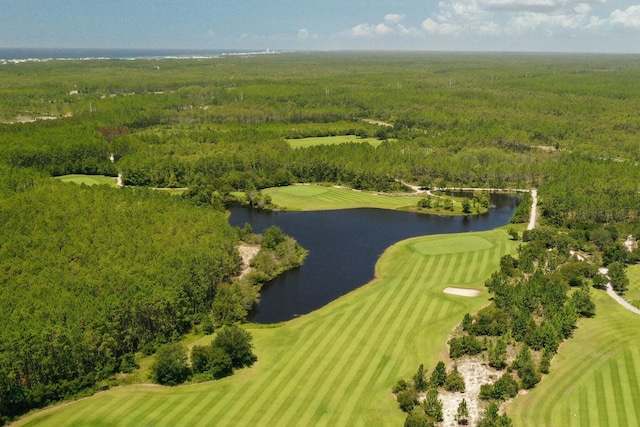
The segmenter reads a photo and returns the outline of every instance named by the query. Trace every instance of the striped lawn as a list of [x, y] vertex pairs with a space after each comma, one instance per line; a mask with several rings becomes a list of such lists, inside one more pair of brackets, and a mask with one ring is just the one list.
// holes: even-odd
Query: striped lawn
[[[378, 279], [314, 312], [291, 321], [278, 328], [252, 330], [258, 361], [253, 367], [239, 371], [233, 376], [222, 380], [173, 388], [139, 385], [116, 388], [70, 404], [56, 407], [21, 420], [19, 425], [40, 426], [126, 426], [130, 425], [163, 426], [185, 425], [194, 426], [302, 426], [401, 426], [404, 419], [389, 391], [398, 379], [410, 377], [421, 362], [431, 368], [447, 355], [446, 339], [449, 333], [461, 320], [465, 313], [476, 311], [488, 302], [483, 282], [497, 267], [501, 256], [515, 251], [516, 242], [510, 241], [504, 229], [489, 232], [422, 237], [397, 244], [385, 252], [376, 266]], [[467, 298], [444, 294], [442, 290], [449, 285], [483, 289], [482, 297]], [[439, 245], [446, 249], [444, 255], [433, 250]], [[458, 247], [468, 249], [452, 251], [452, 238]]]
[[379, 208], [394, 209], [416, 206], [420, 196], [391, 196], [326, 186], [310, 185], [294, 185], [292, 186], [271, 188], [263, 190], [263, 193], [271, 195], [273, 203], [290, 210], [326, 210], [356, 208]]
[[568, 427], [589, 426], [640, 426], [640, 316], [627, 311], [600, 290], [593, 295], [597, 305], [597, 313], [594, 319], [581, 320], [573, 338], [562, 345], [559, 353], [552, 362], [550, 375], [544, 378], [540, 384], [526, 395], [520, 396], [506, 408], [516, 426], [564, 426]]

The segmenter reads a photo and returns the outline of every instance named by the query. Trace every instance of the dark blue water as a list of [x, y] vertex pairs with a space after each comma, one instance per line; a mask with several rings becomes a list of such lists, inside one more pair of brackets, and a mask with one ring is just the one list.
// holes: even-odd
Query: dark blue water
[[507, 224], [520, 200], [517, 196], [497, 194], [491, 196], [495, 208], [483, 215], [463, 217], [438, 216], [378, 209], [357, 209], [309, 212], [285, 212], [279, 213], [259, 211], [241, 207], [231, 208], [230, 224], [242, 227], [247, 222], [252, 225], [254, 232], [259, 233], [273, 224], [282, 228], [286, 234], [293, 236], [310, 253], [300, 268], [286, 272], [263, 287], [260, 301], [250, 315], [250, 320], [257, 323], [273, 323], [288, 320], [296, 316], [308, 313], [369, 282], [374, 276], [374, 268], [378, 258], [388, 247], [403, 239], [424, 235], [490, 230]]
[[105, 49], [89, 48], [85, 49], [77, 48], [0, 48], [0, 59], [11, 60], [44, 59], [72, 59], [95, 58], [124, 59], [168, 57], [199, 57], [255, 53], [254, 52], [239, 50], [220, 50], [212, 49], [208, 50], [196, 49]]

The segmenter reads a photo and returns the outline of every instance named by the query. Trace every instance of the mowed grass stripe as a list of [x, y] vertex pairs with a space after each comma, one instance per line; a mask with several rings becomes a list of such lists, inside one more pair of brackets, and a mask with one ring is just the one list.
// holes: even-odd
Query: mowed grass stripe
[[[312, 346], [322, 341], [322, 337], [323, 329], [317, 328], [308, 335], [300, 335], [293, 345], [300, 350], [294, 353], [291, 348], [287, 357], [274, 360], [273, 365], [266, 368], [257, 379], [255, 377], [252, 382], [244, 387], [240, 387], [236, 388], [235, 393], [228, 393], [218, 401], [214, 411], [208, 414], [216, 418], [223, 417], [234, 421], [238, 412], [246, 416], [253, 416], [258, 410], [258, 406], [262, 404], [266, 404], [266, 400], [276, 393], [279, 381], [284, 381], [289, 373], [290, 364], [297, 363]], [[250, 410], [240, 402], [251, 401], [252, 403]], [[271, 350], [278, 351], [286, 351], [279, 348]], [[285, 359], [289, 365], [283, 362]]]
[[[386, 325], [391, 316], [395, 317], [398, 310], [402, 307], [401, 302], [407, 299], [406, 294], [410, 291], [411, 287], [407, 285], [407, 281], [403, 279], [404, 273], [388, 284], [386, 291], [384, 295], [390, 294], [394, 297], [389, 304], [388, 299], [384, 297], [378, 299], [378, 303], [374, 310], [376, 317], [383, 315], [381, 319], [376, 318], [375, 322], [381, 325]], [[312, 416], [316, 419], [320, 419], [325, 411], [326, 405], [321, 404], [333, 390], [335, 380], [333, 381], [324, 381], [321, 387], [317, 387], [309, 404], [310, 408], [315, 408], [315, 413], [308, 412], [303, 416], [299, 416], [300, 425], [308, 425]], [[388, 342], [388, 337], [393, 334], [388, 333], [386, 339]], [[388, 309], [384, 309], [388, 303]], [[402, 293], [398, 292], [402, 288]], [[323, 372], [323, 376], [328, 374]], [[411, 265], [411, 261], [407, 265]]]
[[623, 355], [618, 364], [619, 368], [619, 373], [621, 382], [622, 394], [621, 405], [624, 412], [624, 418], [627, 425], [638, 425], [638, 421], [635, 414], [634, 408], [636, 400], [633, 399], [633, 388], [630, 375], [627, 370], [627, 352], [623, 350]]
[[631, 402], [630, 406], [633, 412], [633, 417], [629, 417], [632, 421], [635, 417], [635, 425], [640, 425], [640, 404], [637, 403], [640, 401], [640, 390], [638, 376], [640, 372], [638, 364], [640, 364], [640, 349], [636, 348], [632, 349], [625, 349], [624, 354], [627, 376], [630, 387], [630, 392], [628, 398]]
[[439, 276], [439, 280], [443, 283], [452, 283], [453, 270], [457, 264], [458, 254], [453, 255], [438, 255], [444, 260], [442, 267], [443, 271], [441, 276]]
[[[604, 385], [603, 374], [602, 369], [596, 372], [594, 379], [594, 389], [598, 398], [597, 400], [598, 420], [598, 425], [602, 426], [609, 425], [608, 408], [607, 410], [608, 405], [613, 402], [608, 402], [608, 396], [605, 392]], [[615, 424], [609, 424], [612, 425], [617, 425]]]
[[[354, 388], [353, 382], [361, 378], [361, 373], [365, 351], [361, 351], [349, 354], [350, 363], [345, 365], [341, 371], [335, 373], [334, 385], [340, 384], [340, 389], [334, 389], [328, 397], [328, 401], [327, 406], [329, 409], [338, 407], [339, 402], [343, 402], [345, 394]], [[405, 288], [409, 292], [407, 297], [401, 299], [404, 302], [415, 300], [414, 295], [421, 290], [411, 286], [418, 271], [417, 266], [409, 264], [412, 268], [407, 268], [410, 272], [408, 277], [404, 281], [400, 282]], [[387, 333], [392, 333], [397, 334], [398, 330], [398, 325], [401, 321], [398, 312], [403, 313], [403, 308], [400, 304], [394, 312], [394, 324], [388, 325], [377, 325], [387, 327]], [[370, 338], [371, 332], [362, 335], [358, 348], [363, 349], [368, 341], [374, 344], [370, 348], [374, 348], [376, 341], [376, 337]], [[317, 425], [338, 425], [330, 421], [329, 417], [322, 417]], [[344, 403], [344, 407], [352, 411], [355, 406]], [[379, 300], [381, 308], [385, 306], [385, 301]], [[348, 376], [346, 369], [352, 367]], [[400, 300], [397, 296], [400, 294], [396, 293], [396, 300]], [[374, 324], [370, 323], [369, 328]], [[405, 277], [405, 274], [400, 275]], [[369, 331], [369, 329], [364, 330]]]
[[[351, 328], [339, 328], [339, 340], [328, 340], [327, 348], [316, 352], [316, 359], [310, 367], [311, 372], [291, 404], [286, 404], [282, 411], [282, 420], [284, 425], [293, 418], [299, 420], [313, 417], [321, 406], [319, 402], [324, 397], [325, 393], [329, 393], [337, 386], [334, 382], [337, 374], [336, 367], [346, 363], [345, 359], [350, 352], [349, 348], [353, 343], [352, 336], [355, 331], [354, 327], [364, 329], [364, 324], [351, 322]], [[376, 312], [379, 301], [374, 305], [370, 306], [369, 310], [359, 310], [352, 314], [357, 314], [359, 322], [366, 322], [368, 317], [375, 317], [370, 314]], [[330, 349], [338, 345], [340, 342], [340, 348], [335, 357], [326, 357]]]
[[464, 271], [464, 276], [461, 282], [466, 285], [474, 283], [477, 279], [477, 271], [479, 270], [479, 266], [481, 257], [487, 256], [490, 251], [486, 250], [484, 251], [477, 251], [473, 252], [470, 262], [461, 269]]
[[[381, 341], [380, 335], [384, 333], [387, 337], [392, 336], [396, 348], [400, 347], [409, 333], [421, 324], [418, 318], [419, 308], [425, 302], [424, 298], [419, 298], [420, 293], [424, 294], [420, 286], [413, 286], [417, 281], [416, 277], [421, 277], [422, 265], [424, 261], [424, 256], [419, 261], [415, 262], [415, 267], [409, 279], [404, 284], [413, 290], [408, 298], [403, 301], [405, 305], [397, 307], [402, 315], [394, 316], [392, 324], [386, 324], [378, 323], [368, 340], [375, 345], [369, 345], [369, 352], [361, 351], [355, 363], [358, 369], [350, 383], [348, 388], [344, 389], [343, 398], [347, 398], [345, 403], [347, 408], [357, 408], [356, 401], [362, 397], [363, 391], [373, 376], [378, 364], [384, 353], [385, 347], [382, 352], [376, 344]], [[354, 412], [343, 411], [335, 415], [340, 415], [336, 422], [329, 425], [353, 425], [347, 421], [354, 416]], [[367, 364], [367, 360], [372, 361]]]
[[173, 426], [181, 424], [188, 413], [192, 411], [194, 403], [202, 399], [199, 393], [193, 392], [180, 396], [181, 398], [176, 402], [175, 406], [162, 417], [162, 423], [168, 426]]
[[[381, 375], [376, 380], [376, 386], [378, 386], [388, 378], [394, 378], [398, 376], [397, 372], [400, 366], [402, 366], [403, 362], [407, 358], [397, 357], [397, 362], [394, 364], [387, 364]], [[434, 306], [442, 303], [442, 299], [436, 298], [432, 298], [428, 300], [426, 305], [419, 310], [418, 316], [421, 316], [423, 324], [425, 323], [430, 319], [432, 314], [434, 311]], [[429, 277], [431, 271], [437, 258], [432, 256], [427, 258], [426, 262], [423, 268], [421, 278]], [[402, 352], [406, 347], [401, 347], [395, 348], [395, 353]], [[397, 344], [395, 340], [392, 344]], [[410, 370], [406, 370], [407, 375]], [[390, 339], [394, 336], [390, 335]], [[398, 377], [398, 378], [406, 376], [406, 375]]]
[[[315, 369], [314, 363], [321, 358], [326, 358], [332, 353], [331, 349], [335, 350], [336, 345], [340, 347], [339, 353], [336, 353], [338, 359], [352, 348], [354, 342], [348, 338], [362, 328], [362, 324], [366, 321], [366, 314], [376, 302], [374, 298], [367, 298], [367, 304], [362, 309], [355, 312], [351, 312], [349, 320], [341, 329], [333, 328], [334, 332], [338, 337], [337, 342], [329, 339], [324, 339], [324, 346], [316, 346], [305, 359], [304, 364], [288, 381], [288, 386], [278, 393], [279, 397], [288, 397], [286, 398], [281, 398], [280, 406], [271, 401], [266, 400], [265, 403], [268, 407], [264, 413], [257, 412], [251, 423], [260, 421], [266, 423], [266, 425], [276, 425], [279, 417], [281, 417], [283, 412], [295, 405], [297, 399], [302, 397], [302, 393], [294, 392], [294, 388], [297, 389], [309, 371]], [[325, 323], [324, 328], [332, 328]], [[345, 315], [351, 311], [345, 310]], [[337, 360], [335, 365], [340, 366]]]
[[610, 374], [607, 379], [609, 383], [609, 387], [613, 389], [613, 394], [614, 406], [616, 410], [617, 419], [617, 425], [628, 425], [624, 402], [624, 398], [625, 394], [628, 394], [628, 383], [626, 379], [621, 378], [617, 359], [613, 359], [609, 361], [609, 372]]
[[[518, 398], [507, 406], [507, 412], [514, 418], [514, 425], [531, 426], [545, 426], [546, 418], [542, 414], [552, 413], [552, 425], [559, 425], [562, 410], [571, 407], [570, 402], [580, 399], [584, 389], [588, 397], [588, 408], [582, 408], [577, 416], [583, 425], [598, 426], [606, 426], [622, 424], [618, 417], [620, 402], [614, 398], [621, 391], [616, 391], [614, 387], [622, 387], [622, 393], [633, 396], [631, 412], [625, 396], [622, 400], [628, 425], [637, 425], [637, 420], [631, 418], [638, 418], [637, 403], [640, 395], [633, 395], [635, 387], [633, 378], [637, 378], [637, 368], [640, 363], [640, 355], [634, 354], [629, 360], [625, 349], [632, 349], [632, 353], [636, 351], [640, 345], [640, 337], [637, 332], [640, 321], [640, 317], [629, 312], [618, 305], [603, 292], [595, 291], [593, 295], [597, 310], [596, 318], [580, 320], [573, 338], [563, 344], [551, 367], [551, 374], [526, 395]], [[620, 383], [628, 382], [628, 385], [618, 385], [611, 377], [614, 372], [610, 369], [612, 359], [618, 365]], [[627, 368], [628, 372], [623, 376], [621, 367], [623, 364], [634, 368]]]
[[[452, 279], [449, 283], [454, 284], [461, 284], [463, 279], [462, 277], [466, 272], [465, 266], [469, 265], [470, 252], [462, 253], [462, 256], [458, 256], [456, 265], [455, 274]], [[477, 250], [472, 253], [477, 253]]]
[[[579, 420], [578, 426], [585, 426], [589, 425], [590, 416], [589, 415], [589, 407], [590, 409], [588, 394], [588, 389], [582, 387], [579, 394], [580, 398], [580, 402], [579, 411], [576, 415], [580, 415], [572, 417]], [[575, 421], [572, 425], [576, 425]]]
[[[293, 388], [298, 386], [301, 372], [306, 372], [311, 366], [311, 360], [315, 359], [314, 354], [320, 348], [324, 350], [332, 345], [331, 339], [327, 339], [328, 331], [330, 338], [353, 319], [348, 311], [341, 310], [337, 323], [338, 328], [332, 328], [330, 321], [325, 321], [314, 330], [315, 333], [300, 346], [297, 351], [290, 349], [288, 356], [276, 361], [277, 365], [273, 367], [279, 371], [273, 378], [266, 375], [263, 384], [255, 385], [251, 399], [253, 403], [250, 411], [244, 410], [242, 416], [238, 418], [239, 423], [246, 419], [246, 425], [255, 425], [259, 420], [263, 423], [277, 412], [281, 405], [286, 405], [288, 396], [294, 393]], [[291, 370], [299, 367], [295, 372]], [[241, 405], [237, 410], [242, 410]]]

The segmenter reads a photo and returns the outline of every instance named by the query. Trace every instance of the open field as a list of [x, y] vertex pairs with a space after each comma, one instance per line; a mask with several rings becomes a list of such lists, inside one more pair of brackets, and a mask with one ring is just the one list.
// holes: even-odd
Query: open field
[[268, 194], [272, 197], [273, 203], [289, 210], [326, 210], [356, 208], [377, 208], [396, 209], [416, 206], [419, 199], [417, 195], [397, 196], [398, 197], [326, 186], [312, 185], [294, 185], [283, 187], [276, 187], [263, 190], [263, 193]]
[[117, 186], [117, 178], [101, 175], [94, 175], [75, 174], [71, 175], [68, 175], [56, 177], [58, 179], [64, 182], [72, 182], [77, 184], [94, 185], [109, 185], [115, 187]]
[[[397, 408], [390, 391], [398, 379], [410, 377], [422, 362], [431, 370], [438, 360], [447, 360], [446, 337], [467, 312], [474, 312], [488, 302], [483, 282], [497, 268], [501, 255], [515, 252], [516, 242], [510, 241], [504, 229], [489, 232], [423, 237], [402, 242], [388, 249], [376, 265], [376, 280], [313, 313], [293, 320], [277, 328], [257, 328], [252, 330], [258, 362], [251, 368], [238, 371], [234, 376], [218, 381], [172, 388], [143, 385], [120, 387], [71, 404], [56, 407], [25, 418], [16, 424], [21, 426], [110, 425], [226, 425], [233, 426], [256, 425], [338, 425], [401, 426], [405, 415]], [[482, 296], [475, 298], [466, 298], [442, 293], [446, 286], [482, 289]], [[452, 251], [448, 242], [452, 239], [467, 251]], [[434, 249], [441, 245], [448, 250], [443, 255]]]
[[284, 187], [276, 187], [265, 189], [263, 193], [270, 195], [274, 204], [288, 210], [314, 211], [319, 210], [329, 210], [359, 208], [370, 208], [412, 210], [431, 214], [444, 215], [461, 214], [462, 210], [461, 202], [457, 199], [453, 199], [454, 211], [446, 211], [443, 207], [417, 210], [417, 202], [426, 195], [422, 194], [390, 195], [319, 185], [293, 185]]
[[520, 396], [506, 408], [516, 426], [562, 426], [566, 427], [589, 426], [640, 426], [640, 336], [638, 332], [640, 317], [624, 309], [602, 291], [598, 291], [593, 294], [598, 309], [595, 318], [580, 321], [574, 337], [564, 343], [551, 365], [551, 374], [543, 379], [539, 385], [524, 396]]
[[368, 143], [373, 146], [376, 147], [382, 143], [382, 141], [376, 138], [364, 138], [353, 135], [337, 135], [339, 136], [317, 137], [311, 137], [299, 139], [286, 139], [287, 143], [293, 148], [306, 148], [318, 145], [335, 145], [345, 143]]

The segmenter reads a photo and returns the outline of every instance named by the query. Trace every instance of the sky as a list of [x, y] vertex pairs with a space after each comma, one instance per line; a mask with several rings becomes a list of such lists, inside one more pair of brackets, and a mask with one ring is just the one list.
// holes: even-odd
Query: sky
[[0, 0], [0, 48], [96, 48], [294, 50], [379, 50], [565, 52], [640, 53], [640, 1], [614, 0], [407, 0], [401, 1], [359, 0], [55, 0]]

